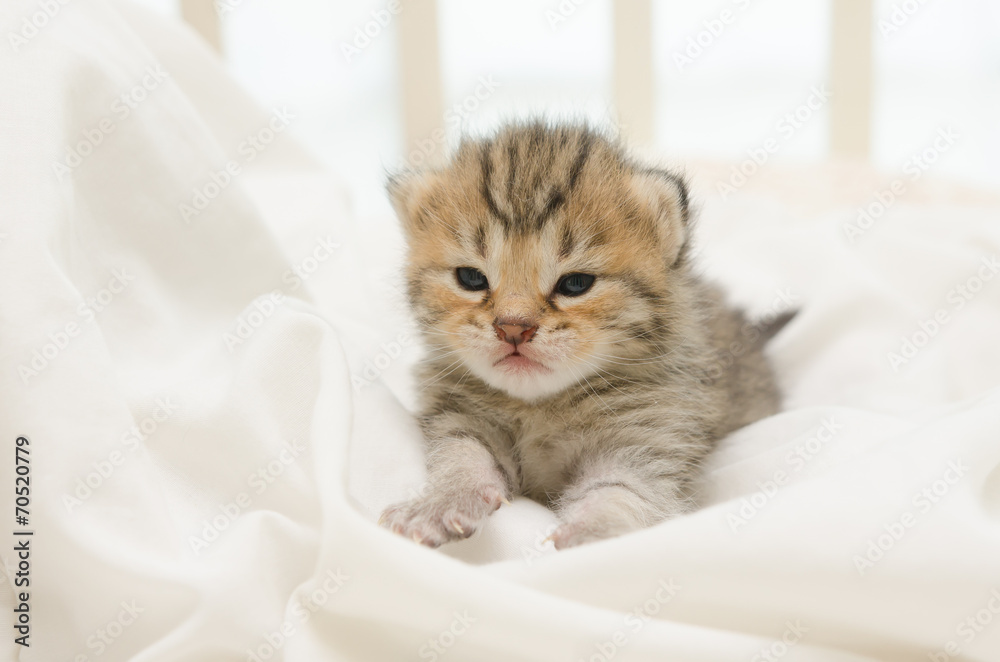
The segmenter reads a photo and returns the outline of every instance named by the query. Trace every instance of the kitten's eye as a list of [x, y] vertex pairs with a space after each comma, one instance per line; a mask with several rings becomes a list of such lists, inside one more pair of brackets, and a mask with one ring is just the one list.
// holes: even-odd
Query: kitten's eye
[[459, 283], [463, 288], [472, 291], [477, 291], [486, 289], [489, 285], [486, 276], [476, 269], [468, 267], [460, 267], [456, 269], [456, 276]]
[[577, 296], [582, 294], [589, 290], [595, 281], [595, 276], [581, 273], [576, 273], [563, 276], [559, 281], [556, 287], [556, 291], [561, 294], [567, 296]]

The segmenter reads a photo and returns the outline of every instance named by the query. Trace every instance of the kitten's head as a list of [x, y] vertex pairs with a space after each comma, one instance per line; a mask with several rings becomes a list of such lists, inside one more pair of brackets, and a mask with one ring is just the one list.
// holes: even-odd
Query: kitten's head
[[552, 395], [592, 375], [641, 366], [643, 357], [663, 353], [662, 341], [670, 332], [673, 283], [683, 277], [688, 210], [687, 193], [680, 177], [634, 164], [616, 142], [587, 127], [534, 124], [508, 126], [491, 138], [464, 141], [444, 168], [402, 173], [390, 180], [389, 191], [409, 244], [407, 275], [410, 300], [431, 347], [448, 363], [459, 360], [482, 381], [517, 398], [528, 401]]

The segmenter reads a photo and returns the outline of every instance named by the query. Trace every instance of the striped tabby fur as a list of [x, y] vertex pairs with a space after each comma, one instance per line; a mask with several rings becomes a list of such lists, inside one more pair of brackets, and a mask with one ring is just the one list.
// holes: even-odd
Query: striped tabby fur
[[[687, 262], [690, 214], [686, 185], [679, 176], [634, 162], [615, 140], [587, 126], [508, 124], [492, 137], [464, 141], [443, 168], [397, 174], [387, 186], [408, 241], [407, 283], [410, 301], [430, 351], [419, 368], [422, 428], [427, 441], [429, 483], [421, 498], [386, 509], [382, 522], [393, 530], [431, 546], [471, 535], [487, 515], [516, 494], [553, 506], [563, 522], [552, 538], [562, 548], [643, 528], [685, 511], [691, 501], [686, 491], [702, 460], [722, 435], [778, 410], [779, 395], [761, 347], [769, 331], [747, 324], [741, 313], [726, 307], [719, 291], [698, 279]], [[493, 324], [507, 322], [538, 327], [528, 341], [515, 346], [530, 362], [526, 368], [503, 359], [513, 349]], [[580, 272], [597, 276], [590, 290], [577, 297], [554, 291], [562, 275]], [[487, 277], [490, 286], [478, 292], [462, 288], [455, 275], [458, 267], [472, 267]]]

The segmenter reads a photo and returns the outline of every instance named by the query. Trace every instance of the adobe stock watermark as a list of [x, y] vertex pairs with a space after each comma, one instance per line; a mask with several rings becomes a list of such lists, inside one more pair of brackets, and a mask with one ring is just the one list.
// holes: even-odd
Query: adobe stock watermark
[[16, 32], [12, 30], [8, 32], [8, 41], [11, 47], [12, 51], [16, 53], [38, 35], [60, 12], [63, 6], [69, 4], [72, 0], [38, 0], [37, 5], [39, 9], [28, 16], [23, 17], [19, 28]]
[[558, 522], [549, 525], [543, 530], [537, 531], [531, 546], [525, 545], [521, 548], [522, 557], [526, 565], [530, 566], [535, 560], [555, 551], [555, 545], [551, 538], [560, 525]]
[[331, 258], [342, 245], [334, 240], [330, 235], [323, 237], [317, 237], [312, 251], [296, 263], [282, 274], [282, 282], [288, 286], [287, 291], [292, 292], [296, 290], [315, 274], [324, 263]]
[[888, 16], [879, 19], [876, 24], [879, 31], [884, 39], [887, 39], [908, 24], [913, 17], [917, 14], [922, 7], [926, 5], [928, 0], [905, 0], [902, 2], [893, 4]]
[[[236, 318], [230, 331], [223, 334], [222, 339], [230, 353], [249, 341], [259, 328], [278, 311], [285, 301], [286, 290], [274, 290], [254, 298], [253, 303]], [[291, 293], [303, 286], [307, 280], [317, 273], [322, 265], [332, 257], [341, 246], [328, 235], [317, 237], [312, 250], [282, 274], [282, 281], [287, 287], [287, 293]]]
[[787, 288], [775, 290], [776, 296], [765, 312], [757, 319], [744, 323], [741, 329], [741, 338], [732, 342], [725, 353], [719, 357], [707, 368], [705, 378], [709, 383], [713, 383], [725, 375], [727, 371], [733, 367], [738, 359], [748, 351], [758, 346], [762, 335], [773, 322], [781, 315], [793, 311], [801, 297]]
[[263, 634], [263, 641], [253, 648], [246, 648], [247, 662], [265, 662], [279, 653], [289, 639], [297, 633], [299, 628], [308, 623], [312, 616], [326, 605], [333, 596], [337, 594], [353, 578], [339, 567], [335, 569], [329, 569], [315, 581], [318, 586], [304, 596], [297, 594], [290, 604], [291, 616], [283, 621], [277, 629]]
[[223, 533], [235, 523], [244, 512], [251, 508], [254, 496], [262, 495], [295, 461], [307, 447], [296, 439], [291, 442], [282, 442], [282, 449], [271, 461], [248, 476], [247, 483], [253, 492], [240, 491], [233, 499], [218, 506], [219, 513], [202, 520], [200, 535], [190, 535], [188, 539], [189, 546], [197, 557], [213, 543], [221, 537]]
[[607, 639], [595, 645], [595, 652], [586, 658], [578, 658], [578, 662], [609, 662], [624, 648], [630, 643], [631, 638], [638, 634], [648, 622], [658, 614], [664, 606], [672, 600], [680, 590], [680, 586], [672, 579], [665, 580], [661, 579], [656, 586], [655, 592], [645, 601], [624, 616], [623, 626], [617, 630]]
[[93, 650], [95, 656], [100, 656], [118, 640], [124, 633], [125, 629], [134, 624], [145, 610], [145, 608], [136, 604], [136, 599], [128, 602], [122, 601], [120, 609], [114, 618], [88, 638], [86, 642], [87, 648]]
[[352, 373], [351, 381], [356, 394], [380, 379], [382, 374], [402, 355], [404, 350], [414, 344], [414, 338], [410, 330], [402, 330], [393, 340], [380, 344], [381, 351], [374, 356], [366, 360], [360, 374]]
[[417, 140], [416, 147], [407, 154], [399, 159], [395, 166], [396, 171], [400, 171], [425, 165], [437, 151], [446, 144], [448, 134], [445, 127], [457, 132], [470, 117], [478, 111], [482, 103], [490, 98], [501, 84], [495, 80], [493, 75], [479, 77], [473, 92], [446, 110], [443, 116], [445, 126], [434, 129], [428, 137]]
[[991, 626], [1000, 613], [1000, 588], [994, 587], [982, 607], [959, 622], [955, 628], [955, 638], [945, 643], [940, 651], [932, 651], [927, 654], [931, 662], [949, 662], [951, 658], [960, 656], [963, 651], [963, 646], [967, 647], [986, 629]]
[[946, 152], [952, 147], [960, 136], [950, 127], [938, 129], [931, 145], [911, 155], [902, 165], [902, 173], [906, 176], [895, 179], [885, 188], [875, 193], [871, 202], [857, 209], [857, 215], [854, 223], [846, 223], [842, 226], [847, 239], [852, 245], [860, 237], [870, 230], [875, 224], [907, 191], [907, 182], [915, 182]]
[[[49, 333], [43, 343], [31, 350], [31, 358], [18, 366], [18, 374], [25, 386], [56, 360], [72, 341], [82, 333], [83, 327], [76, 321], [70, 321], [60, 328]], [[114, 300], [128, 288], [134, 279], [134, 275], [130, 274], [126, 268], [112, 269], [111, 277], [105, 286], [92, 296], [86, 298], [76, 309], [77, 315], [85, 322], [94, 322], [97, 316], [109, 307]]]
[[803, 637], [810, 629], [803, 625], [799, 619], [794, 622], [788, 621], [785, 622], [785, 629], [779, 639], [775, 640], [769, 645], [761, 649], [750, 658], [750, 662], [774, 662], [786, 656], [793, 647], [800, 642]]
[[178, 207], [180, 215], [185, 224], [190, 224], [192, 219], [204, 212], [215, 199], [232, 184], [235, 178], [242, 174], [242, 169], [273, 143], [276, 138], [288, 128], [295, 116], [286, 108], [274, 109], [267, 124], [256, 132], [247, 136], [237, 147], [237, 153], [243, 160], [231, 159], [218, 169], [210, 173], [206, 182], [193, 188], [191, 198], [187, 203], [181, 202]]
[[62, 501], [67, 513], [71, 514], [99, 490], [129, 458], [133, 456], [140, 446], [154, 436], [161, 425], [174, 416], [179, 407], [176, 403], [172, 402], [169, 396], [154, 399], [155, 407], [152, 412], [128, 428], [120, 439], [121, 448], [113, 449], [103, 457], [91, 463], [91, 471], [78, 476], [71, 491], [62, 493]]
[[723, 8], [716, 17], [707, 19], [702, 22], [703, 29], [688, 38], [685, 46], [681, 49], [673, 51], [673, 59], [678, 71], [684, 73], [685, 67], [691, 65], [716, 43], [719, 38], [736, 22], [741, 12], [747, 11], [751, 4], [751, 0], [732, 0], [735, 10], [731, 8]]
[[238, 316], [231, 331], [223, 334], [222, 339], [229, 352], [233, 353], [237, 348], [247, 342], [264, 323], [268, 319], [276, 312], [284, 301], [285, 294], [278, 289], [268, 294], [259, 296], [254, 300], [252, 305]]
[[371, 10], [371, 19], [362, 25], [355, 28], [353, 39], [350, 43], [342, 41], [340, 45], [340, 50], [348, 64], [349, 64], [374, 42], [393, 21], [394, 17], [402, 12], [403, 8], [401, 0], [389, 0], [384, 9]]
[[234, 11], [246, 1], [244, 0], [213, 0], [214, 9], [219, 17], [223, 19]]
[[906, 510], [895, 520], [882, 526], [883, 532], [868, 540], [863, 554], [855, 554], [852, 559], [854, 565], [860, 576], [864, 575], [883, 559], [919, 520], [928, 513], [950, 493], [951, 489], [965, 477], [970, 469], [961, 458], [949, 462], [947, 467], [940, 477], [914, 494], [910, 502], [916, 509], [916, 514], [910, 510]]
[[569, 20], [575, 13], [579, 7], [589, 1], [587, 0], [561, 0], [554, 9], [549, 9], [545, 11], [545, 18], [548, 23], [550, 31], [555, 32], [559, 26]]
[[[6, 554], [0, 554], [1, 565], [0, 578], [12, 591], [11, 620], [12, 646], [16, 645], [29, 649], [32, 630], [32, 609], [33, 601], [31, 595], [31, 537], [23, 537], [10, 548], [16, 560], [16, 566], [12, 566]], [[14, 533], [30, 534], [33, 532], [21, 530]]]
[[803, 470], [813, 459], [821, 454], [839, 435], [846, 427], [833, 416], [824, 419], [808, 437], [796, 443], [784, 458], [787, 469], [776, 469], [769, 478], [756, 483], [758, 490], [740, 500], [735, 511], [728, 512], [726, 518], [732, 532], [736, 534], [770, 503], [782, 487], [788, 484], [794, 474]]
[[716, 189], [724, 202], [740, 189], [776, 154], [825, 106], [831, 97], [831, 93], [824, 83], [811, 87], [806, 99], [781, 117], [776, 123], [774, 129], [776, 136], [769, 137], [760, 146], [746, 150], [749, 157], [731, 168], [730, 174], [727, 180], [721, 180], [716, 183]]
[[132, 114], [170, 75], [158, 64], [145, 67], [146, 75], [136, 84], [118, 96], [110, 105], [109, 114], [96, 122], [91, 128], [84, 130], [76, 144], [67, 147], [64, 160], [53, 162], [52, 167], [57, 179], [60, 183], [78, 167], [102, 144], [108, 135], [114, 133], [120, 123], [128, 119]]
[[457, 611], [453, 612], [454, 619], [437, 637], [429, 638], [418, 650], [419, 657], [433, 662], [444, 656], [455, 644], [458, 639], [463, 635], [476, 623], [478, 619], [469, 615], [468, 611], [463, 610], [461, 613]]
[[931, 315], [917, 322], [917, 329], [908, 335], [901, 336], [898, 349], [887, 353], [886, 358], [894, 373], [913, 360], [928, 343], [939, 334], [952, 319], [952, 315], [961, 310], [981, 292], [986, 284], [993, 280], [1000, 269], [1000, 262], [995, 255], [982, 257], [977, 271], [965, 280], [948, 291], [945, 300], [951, 307], [940, 307]]

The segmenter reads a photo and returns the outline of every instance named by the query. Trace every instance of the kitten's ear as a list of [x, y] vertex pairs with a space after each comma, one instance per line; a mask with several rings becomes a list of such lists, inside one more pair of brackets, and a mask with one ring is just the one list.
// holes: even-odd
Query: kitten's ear
[[405, 231], [409, 236], [424, 225], [425, 219], [420, 210], [426, 206], [431, 192], [434, 188], [436, 177], [433, 172], [415, 171], [403, 171], [390, 176], [386, 186], [390, 201]]
[[665, 255], [668, 264], [673, 265], [684, 256], [689, 241], [689, 198], [686, 184], [681, 176], [664, 170], [646, 169], [636, 171], [632, 174], [630, 183], [632, 190], [641, 204], [654, 220]]

